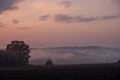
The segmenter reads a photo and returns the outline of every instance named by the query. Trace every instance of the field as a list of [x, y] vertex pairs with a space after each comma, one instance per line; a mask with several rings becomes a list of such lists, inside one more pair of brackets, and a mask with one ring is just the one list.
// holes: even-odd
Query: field
[[120, 79], [118, 79], [120, 74], [120, 65], [119, 63], [115, 63], [113, 64], [88, 64], [72, 65], [47, 65], [49, 66], [45, 65], [35, 65], [37, 66], [33, 65], [23, 66], [18, 66], [0, 67], [0, 75], [1, 79], [5, 79], [6, 78], [10, 80], [10, 79], [25, 80], [31, 79], [36, 80], [47, 80], [51, 79], [62, 80], [81, 80], [79, 79], [85, 80], [120, 80]]

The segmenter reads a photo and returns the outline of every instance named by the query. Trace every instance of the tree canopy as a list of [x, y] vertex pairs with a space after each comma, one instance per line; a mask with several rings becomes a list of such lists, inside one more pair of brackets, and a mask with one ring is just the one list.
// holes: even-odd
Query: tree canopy
[[25, 44], [24, 41], [13, 41], [9, 44], [8, 44], [5, 50], [0, 50], [0, 65], [27, 65], [29, 62], [30, 55], [29, 54], [30, 52], [29, 45]]

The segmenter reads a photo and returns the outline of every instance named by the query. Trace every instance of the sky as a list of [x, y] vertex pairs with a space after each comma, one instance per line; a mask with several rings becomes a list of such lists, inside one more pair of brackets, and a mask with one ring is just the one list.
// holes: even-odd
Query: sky
[[59, 46], [83, 46], [92, 45], [105, 46], [116, 47], [120, 47], [120, 0], [0, 0], [0, 47], [4, 47], [13, 40], [22, 40], [24, 41], [32, 47], [36, 48], [37, 47]]

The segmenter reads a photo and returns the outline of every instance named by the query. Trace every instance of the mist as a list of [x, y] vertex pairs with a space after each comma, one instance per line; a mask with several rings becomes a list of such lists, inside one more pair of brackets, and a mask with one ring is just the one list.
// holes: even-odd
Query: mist
[[51, 59], [52, 60], [54, 64], [88, 64], [97, 63], [95, 64], [100, 63], [116, 63], [120, 58], [120, 49], [118, 48], [101, 47], [97, 46], [86, 46], [84, 47], [55, 47], [36, 49], [32, 49], [31, 56], [32, 56], [30, 60], [30, 64], [41, 65], [45, 64], [45, 62], [49, 59]]

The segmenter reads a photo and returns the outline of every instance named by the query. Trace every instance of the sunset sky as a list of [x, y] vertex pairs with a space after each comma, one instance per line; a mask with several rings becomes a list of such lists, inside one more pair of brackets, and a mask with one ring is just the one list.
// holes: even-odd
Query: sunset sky
[[116, 47], [120, 47], [120, 0], [0, 0], [0, 47], [4, 47], [5, 46], [13, 40], [22, 40], [29, 44], [32, 47], [39, 47], [58, 46], [83, 46], [92, 45], [105, 46]]

